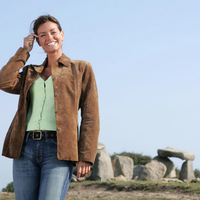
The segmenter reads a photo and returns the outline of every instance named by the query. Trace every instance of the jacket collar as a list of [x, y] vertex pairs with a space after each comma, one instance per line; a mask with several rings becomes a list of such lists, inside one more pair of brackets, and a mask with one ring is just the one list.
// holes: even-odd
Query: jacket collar
[[59, 58], [58, 62], [61, 63], [66, 66], [69, 67], [70, 63], [71, 63], [71, 59], [64, 54], [61, 54], [63, 55]]
[[[69, 67], [70, 63], [71, 63], [71, 59], [64, 54], [61, 54], [63, 55], [59, 58], [58, 63], [62, 63], [64, 66]], [[35, 71], [39, 72], [37, 73], [42, 73], [43, 70], [47, 63], [48, 59], [47, 56], [45, 60], [42, 64], [43, 65], [35, 66], [34, 67]]]

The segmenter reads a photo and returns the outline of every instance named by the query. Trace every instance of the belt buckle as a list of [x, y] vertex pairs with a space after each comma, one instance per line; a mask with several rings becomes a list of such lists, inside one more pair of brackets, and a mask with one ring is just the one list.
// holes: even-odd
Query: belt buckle
[[[41, 140], [42, 138], [42, 131], [35, 131], [34, 133], [33, 131], [32, 139], [35, 140]], [[37, 138], [35, 138], [35, 133], [39, 134], [39, 137]]]

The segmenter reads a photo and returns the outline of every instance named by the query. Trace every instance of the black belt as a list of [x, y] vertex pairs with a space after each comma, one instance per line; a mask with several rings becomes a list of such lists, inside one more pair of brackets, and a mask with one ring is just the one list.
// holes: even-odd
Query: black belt
[[40, 140], [45, 138], [45, 132], [47, 133], [47, 138], [49, 139], [53, 139], [57, 138], [57, 136], [56, 131], [28, 131], [26, 133], [26, 137], [28, 133], [29, 134], [29, 138], [31, 138], [35, 140]]

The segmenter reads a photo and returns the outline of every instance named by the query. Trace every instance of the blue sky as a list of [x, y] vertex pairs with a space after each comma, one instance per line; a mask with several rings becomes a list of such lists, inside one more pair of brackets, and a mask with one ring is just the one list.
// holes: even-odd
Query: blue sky
[[[1, 31], [0, 68], [4, 66], [10, 58], [23, 44], [23, 38], [28, 35], [31, 22], [39, 16], [45, 14], [51, 14], [59, 20], [65, 33], [65, 37], [63, 45], [63, 52], [72, 59], [88, 60], [92, 65], [95, 73], [99, 94], [100, 120], [101, 126], [99, 142], [104, 143], [109, 154], [118, 153], [125, 151], [139, 153], [153, 157], [157, 155], [157, 149], [171, 147], [194, 153], [196, 157], [193, 163], [194, 169], [200, 169], [199, 135], [200, 131], [200, 55], [200, 28], [199, 24], [200, 18], [200, 0], [103, 0], [99, 1], [89, 0], [61, 0], [56, 1], [48, 0], [29, 2], [25, 0], [12, 1], [8, 0], [1, 3], [0, 11], [1, 23]], [[0, 91], [0, 133], [0, 149], [2, 149], [4, 138], [17, 108], [18, 96]], [[12, 181], [12, 160], [4, 157], [0, 156], [0, 190]], [[41, 64], [46, 56], [42, 49], [36, 43], [26, 64]], [[183, 161], [179, 159], [172, 159], [176, 167], [181, 168]]]

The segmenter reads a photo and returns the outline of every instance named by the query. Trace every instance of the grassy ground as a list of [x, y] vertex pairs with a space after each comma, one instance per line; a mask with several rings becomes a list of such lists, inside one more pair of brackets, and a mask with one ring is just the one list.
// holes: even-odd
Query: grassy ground
[[[83, 182], [75, 182], [71, 183], [68, 193], [65, 199], [76, 200], [86, 200], [84, 199], [99, 200], [107, 199], [114, 200], [126, 199], [139, 200], [166, 200], [170, 199], [170, 200], [174, 199], [187, 200], [196, 200], [200, 199], [200, 184], [196, 183], [167, 183], [149, 182], [137, 181], [133, 182], [133, 181], [128, 182], [116, 181], [109, 181], [105, 182], [95, 181], [87, 181]], [[14, 200], [14, 193], [0, 193], [0, 200]]]
[[70, 189], [77, 188], [80, 184], [82, 187], [89, 188], [94, 188], [92, 189], [99, 188], [104, 188], [105, 190], [124, 191], [149, 191], [153, 192], [158, 191], [165, 191], [174, 192], [187, 193], [200, 194], [200, 183], [172, 183], [174, 182], [168, 183], [154, 182], [134, 181], [125, 181], [127, 182], [121, 181], [108, 181], [104, 182], [98, 181], [86, 181], [81, 183], [79, 182], [74, 182], [70, 184]]
[[81, 200], [88, 199], [95, 200], [108, 199], [112, 200], [127, 199], [144, 200], [148, 199], [155, 200], [179, 199], [184, 200], [200, 200], [200, 184], [188, 183], [190, 184], [182, 183], [168, 183], [146, 182], [139, 181], [131, 182], [133, 181], [127, 182], [112, 181], [102, 182], [93, 182], [87, 181], [89, 182], [77, 183], [71, 183], [66, 199], [75, 200]]

